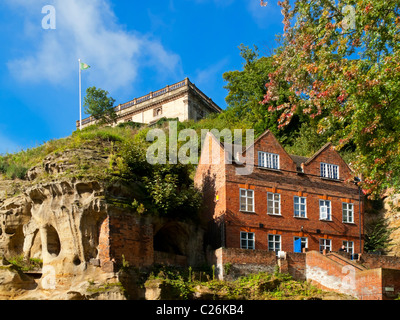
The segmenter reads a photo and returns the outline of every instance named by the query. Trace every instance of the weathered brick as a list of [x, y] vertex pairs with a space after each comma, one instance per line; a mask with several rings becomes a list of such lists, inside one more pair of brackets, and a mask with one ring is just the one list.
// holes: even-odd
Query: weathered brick
[[[337, 152], [328, 144], [302, 165], [304, 173], [296, 169], [300, 166], [282, 147], [272, 133], [266, 132], [254, 142], [254, 160], [255, 166], [253, 172], [248, 175], [236, 175], [237, 165], [224, 163], [224, 149], [212, 134], [207, 135], [205, 145], [215, 147], [221, 157], [218, 163], [211, 163], [209, 150], [203, 149], [195, 179], [196, 186], [203, 191], [204, 200], [203, 217], [207, 222], [223, 217], [225, 224], [225, 245], [229, 248], [240, 248], [240, 231], [253, 232], [255, 236], [255, 249], [268, 250], [268, 234], [276, 234], [281, 235], [281, 250], [286, 251], [293, 251], [294, 237], [307, 237], [309, 250], [319, 250], [319, 239], [330, 239], [332, 244], [332, 250], [337, 251], [341, 246], [343, 241], [353, 241], [355, 253], [362, 251], [363, 243], [363, 214], [362, 197], [359, 197], [358, 187], [350, 181], [351, 175], [350, 169]], [[271, 170], [258, 167], [258, 151], [262, 151], [279, 154], [280, 162], [280, 170]], [[255, 206], [254, 212], [240, 212], [240, 188], [254, 190]], [[281, 198], [281, 215], [267, 215], [267, 192], [279, 193]], [[339, 180], [320, 178], [320, 162], [330, 163], [339, 166]], [[307, 198], [307, 218], [294, 217], [294, 196], [302, 196]], [[320, 221], [319, 200], [331, 200], [331, 207], [332, 221]], [[342, 202], [354, 204], [354, 222], [350, 223], [342, 222]]]

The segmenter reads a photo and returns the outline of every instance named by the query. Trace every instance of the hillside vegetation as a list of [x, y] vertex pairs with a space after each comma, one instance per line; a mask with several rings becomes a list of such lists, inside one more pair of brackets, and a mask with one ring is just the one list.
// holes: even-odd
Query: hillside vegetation
[[278, 272], [270, 273], [260, 273], [243, 276], [235, 280], [216, 280], [213, 269], [206, 271], [195, 271], [190, 267], [186, 269], [161, 266], [155, 266], [154, 270], [146, 279], [144, 285], [148, 291], [155, 290], [159, 296], [152, 296], [163, 300], [190, 300], [194, 299], [211, 300], [354, 300], [353, 297], [343, 294], [321, 290], [307, 282], [294, 280], [289, 274], [283, 274]]

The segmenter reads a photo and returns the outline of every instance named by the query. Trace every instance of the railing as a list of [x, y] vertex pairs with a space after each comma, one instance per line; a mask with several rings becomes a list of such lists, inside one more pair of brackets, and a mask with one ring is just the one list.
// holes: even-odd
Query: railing
[[[149, 100], [153, 98], [158, 97], [183, 87], [188, 86], [199, 94], [203, 99], [207, 101], [213, 106], [215, 110], [221, 110], [216, 104], [199, 89], [187, 78], [184, 80], [179, 82], [172, 85], [169, 85], [159, 90], [140, 97], [132, 100], [123, 104], [121, 104], [114, 108], [115, 112], [120, 112], [124, 110], [140, 104]], [[82, 120], [82, 125], [85, 125], [91, 122], [94, 122], [94, 120], [91, 116], [87, 118]], [[79, 119], [77, 122], [77, 128], [79, 128]]]
[[134, 99], [126, 103], [120, 105], [116, 107], [115, 108], [116, 111], [120, 111], [126, 109], [144, 102], [156, 97], [160, 96], [172, 91], [180, 88], [188, 84], [190, 80], [186, 79], [175, 84], [166, 87], [155, 92], [152, 92], [144, 96], [137, 98]]
[[[132, 107], [152, 99], [156, 97], [161, 96], [167, 93], [181, 88], [190, 84], [191, 84], [188, 78], [184, 80], [179, 82], [172, 85], [169, 85], [155, 92], [152, 92], [144, 96], [139, 97], [132, 100], [123, 104], [121, 104], [114, 108], [115, 111], [118, 112]], [[85, 125], [95, 120], [90, 117], [87, 118], [82, 120], [82, 125]], [[77, 127], [79, 127], [79, 119], [77, 122]]]

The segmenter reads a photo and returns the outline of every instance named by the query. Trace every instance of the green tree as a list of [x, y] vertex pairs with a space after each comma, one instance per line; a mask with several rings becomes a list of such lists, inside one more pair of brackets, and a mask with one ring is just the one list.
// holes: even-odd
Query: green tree
[[[279, 124], [285, 126], [290, 124], [296, 111], [301, 110], [317, 122], [318, 133], [331, 132], [331, 140], [336, 141], [339, 149], [353, 142], [357, 154], [352, 164], [356, 170], [364, 175], [363, 189], [364, 193], [376, 196], [389, 187], [394, 191], [400, 191], [400, 15], [399, 0], [364, 0], [316, 1], [296, 0], [292, 7], [289, 0], [279, 2], [284, 18], [284, 32], [282, 36], [282, 48], [274, 55], [275, 70], [270, 76], [267, 85], [268, 90], [263, 100], [264, 107], [274, 112], [280, 111]], [[288, 103], [275, 104], [281, 97], [279, 82], [283, 80], [289, 85]]]
[[86, 91], [86, 95], [84, 101], [85, 113], [93, 117], [101, 124], [108, 124], [116, 122], [117, 116], [114, 107], [115, 99], [108, 96], [109, 94], [108, 92], [99, 88], [93, 87], [89, 87]]
[[[269, 74], [275, 71], [276, 67], [274, 66], [272, 57], [260, 57], [258, 48], [256, 46], [252, 49], [242, 44], [239, 47], [241, 56], [244, 60], [242, 70], [229, 71], [224, 73], [223, 77], [226, 83], [224, 88], [228, 90], [228, 94], [225, 99], [228, 105], [224, 116], [228, 118], [234, 118], [239, 119], [249, 127], [254, 128], [256, 136], [268, 129], [272, 131], [282, 143], [289, 143], [285, 139], [291, 140], [294, 134], [299, 128], [299, 118], [297, 115], [289, 126], [279, 130], [277, 121], [281, 112], [271, 113], [260, 103], [266, 93], [266, 89], [265, 85], [269, 80]], [[274, 102], [274, 106], [287, 102], [288, 86], [285, 82], [280, 81], [280, 95], [278, 100]]]
[[152, 212], [164, 217], [187, 219], [192, 219], [197, 217], [198, 210], [202, 202], [202, 198], [200, 192], [195, 189], [193, 181], [190, 176], [193, 171], [193, 165], [173, 164], [168, 163], [164, 164], [149, 164], [146, 158], [146, 150], [150, 143], [144, 141], [145, 137], [136, 135], [134, 139], [125, 143], [121, 148], [120, 155], [122, 159], [120, 165], [121, 177], [129, 181], [136, 181], [142, 186], [145, 199], [139, 199], [145, 204], [147, 212]]
[[366, 230], [364, 248], [368, 252], [376, 252], [387, 253], [388, 248], [392, 245], [393, 240], [391, 238], [391, 233], [398, 228], [390, 228], [387, 219], [382, 218], [370, 223], [366, 226]]

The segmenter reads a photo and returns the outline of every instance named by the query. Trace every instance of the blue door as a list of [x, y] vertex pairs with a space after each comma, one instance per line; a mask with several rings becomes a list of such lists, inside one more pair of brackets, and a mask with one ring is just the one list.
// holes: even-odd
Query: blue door
[[300, 252], [302, 252], [301, 239], [302, 238], [297, 238], [299, 239], [294, 240], [294, 252], [302, 253]]

